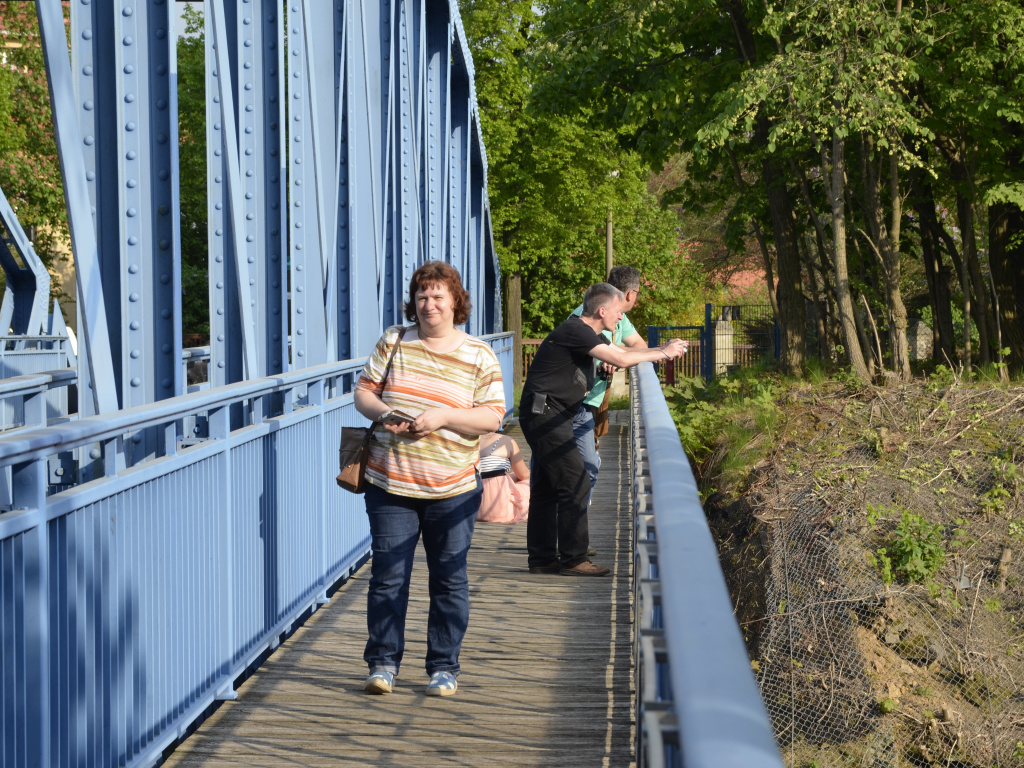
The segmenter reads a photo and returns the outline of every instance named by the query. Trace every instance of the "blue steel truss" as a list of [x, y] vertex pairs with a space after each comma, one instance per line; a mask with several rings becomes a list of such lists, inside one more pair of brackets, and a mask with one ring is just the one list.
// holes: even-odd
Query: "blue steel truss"
[[[512, 344], [501, 328], [498, 267], [491, 238], [486, 161], [474, 94], [472, 62], [455, 2], [440, 0], [210, 0], [205, 3], [206, 50], [211, 387], [187, 394], [183, 360], [207, 353], [182, 349], [175, 18], [171, 0], [75, 0], [68, 33], [60, 0], [38, 0], [38, 13], [77, 276], [79, 348], [77, 377], [56, 373], [21, 377], [0, 387], [13, 422], [0, 438], [0, 765], [149, 765], [218, 699], [233, 698], [236, 679], [294, 624], [326, 601], [328, 588], [366, 558], [369, 536], [360, 500], [337, 489], [334, 478], [339, 427], [360, 422], [352, 403], [352, 383], [384, 326], [402, 320], [408, 277], [425, 260], [445, 260], [459, 269], [475, 307], [465, 330], [488, 339], [501, 361], [511, 410]], [[49, 419], [47, 402], [77, 384], [78, 418]], [[59, 316], [50, 331], [63, 337]]]
[[50, 277], [17, 219], [2, 190], [0, 190], [0, 264], [5, 274], [6, 284], [0, 316], [0, 333], [5, 334], [10, 332], [16, 335], [35, 335], [47, 330], [47, 318], [50, 290]]
[[[486, 191], [487, 171], [472, 81], [473, 71], [456, 4], [447, 0], [332, 0], [209, 0], [206, 4], [207, 119], [211, 381], [216, 386], [366, 354], [385, 326], [402, 319], [405, 287], [414, 268], [433, 258], [458, 267], [476, 307], [466, 330], [478, 334], [501, 330], [498, 279]], [[59, 2], [45, 0], [39, 10], [81, 300], [83, 416], [182, 395], [180, 258], [175, 35], [172, 3], [84, 0], [71, 4], [71, 68], [61, 50], [63, 37]], [[136, 450], [140, 457], [155, 455], [151, 445]]]

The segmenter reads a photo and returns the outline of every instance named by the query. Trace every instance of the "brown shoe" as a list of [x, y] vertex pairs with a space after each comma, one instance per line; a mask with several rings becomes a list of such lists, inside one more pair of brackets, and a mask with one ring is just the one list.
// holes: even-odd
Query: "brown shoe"
[[561, 568], [559, 572], [564, 575], [589, 576], [605, 576], [610, 574], [610, 569], [587, 560], [572, 567], [565, 568]]
[[529, 573], [543, 573], [552, 574], [559, 573], [561, 567], [558, 560], [554, 560], [546, 564], [540, 565], [533, 565], [529, 566]]

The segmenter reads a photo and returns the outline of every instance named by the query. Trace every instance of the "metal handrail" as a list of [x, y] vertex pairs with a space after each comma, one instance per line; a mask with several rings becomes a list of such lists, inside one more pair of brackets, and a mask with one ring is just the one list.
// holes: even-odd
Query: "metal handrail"
[[[336, 487], [338, 432], [343, 425], [366, 422], [355, 410], [351, 387], [366, 358], [322, 365], [173, 398], [139, 407], [0, 437], [0, 480], [10, 491], [10, 510], [0, 514], [0, 551], [8, 567], [0, 569], [0, 595], [24, 610], [7, 610], [0, 647], [20, 683], [0, 695], [7, 719], [0, 731], [23, 734], [28, 753], [41, 756], [29, 764], [50, 765], [57, 745], [73, 743], [76, 734], [101, 733], [89, 765], [153, 766], [168, 746], [183, 736], [214, 702], [236, 698], [235, 685], [298, 625], [327, 601], [330, 587], [353, 573], [368, 556], [371, 536], [360, 498]], [[82, 445], [100, 477], [49, 494], [54, 455]], [[163, 454], [127, 466], [126, 455], [134, 430], [163, 427]], [[181, 440], [180, 420], [202, 417], [207, 426], [203, 440]], [[486, 338], [497, 351], [503, 372], [512, 368], [512, 350], [504, 334]], [[110, 702], [107, 709], [86, 705], [95, 701]]]
[[365, 357], [352, 360], [324, 364], [286, 373], [192, 393], [106, 414], [79, 419], [61, 425], [60, 429], [45, 427], [0, 438], [0, 467], [39, 459], [61, 450], [65, 450], [92, 442], [102, 442], [119, 436], [127, 432], [165, 424], [172, 421], [247, 400], [273, 394], [330, 378], [360, 371], [365, 363]]
[[69, 368], [41, 373], [29, 374], [0, 379], [0, 398], [7, 398], [34, 394], [38, 392], [56, 388], [70, 386], [76, 383], [77, 377], [76, 369]]
[[718, 558], [718, 554], [702, 508], [696, 482], [652, 364], [643, 362], [635, 370], [631, 413], [634, 477], [634, 507], [637, 511], [637, 600], [638, 650], [638, 765], [695, 768], [779, 768], [783, 765], [771, 723], [757, 687]]

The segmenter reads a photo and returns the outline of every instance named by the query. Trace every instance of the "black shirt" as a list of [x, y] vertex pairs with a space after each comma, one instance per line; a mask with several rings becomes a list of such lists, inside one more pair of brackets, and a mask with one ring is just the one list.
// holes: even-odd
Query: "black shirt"
[[548, 407], [569, 417], [574, 416], [593, 384], [594, 373], [594, 358], [588, 353], [600, 344], [609, 344], [608, 338], [594, 331], [577, 316], [571, 316], [545, 338], [530, 365], [520, 404], [520, 415], [528, 414], [535, 394], [546, 394]]

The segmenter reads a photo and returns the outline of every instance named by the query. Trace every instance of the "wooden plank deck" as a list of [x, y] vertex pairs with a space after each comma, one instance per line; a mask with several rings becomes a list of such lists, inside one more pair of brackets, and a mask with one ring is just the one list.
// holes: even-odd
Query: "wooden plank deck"
[[[635, 731], [632, 703], [630, 548], [631, 519], [628, 507], [628, 430], [614, 425], [601, 444], [603, 464], [590, 513], [591, 545], [598, 549], [597, 562], [613, 567], [612, 577], [599, 579], [528, 574], [524, 525], [478, 524], [470, 554], [471, 616], [462, 651], [459, 690], [453, 698], [426, 697], [423, 664], [427, 611], [426, 568], [421, 549], [413, 573], [403, 668], [392, 695], [373, 696], [363, 693], [366, 589], [369, 569], [365, 566], [334, 594], [331, 601], [304, 624], [239, 688], [239, 700], [222, 704], [166, 761], [167, 766], [408, 766], [537, 767], [566, 766], [625, 768], [636, 765], [632, 753]], [[512, 432], [523, 449], [529, 450], [517, 427]]]

